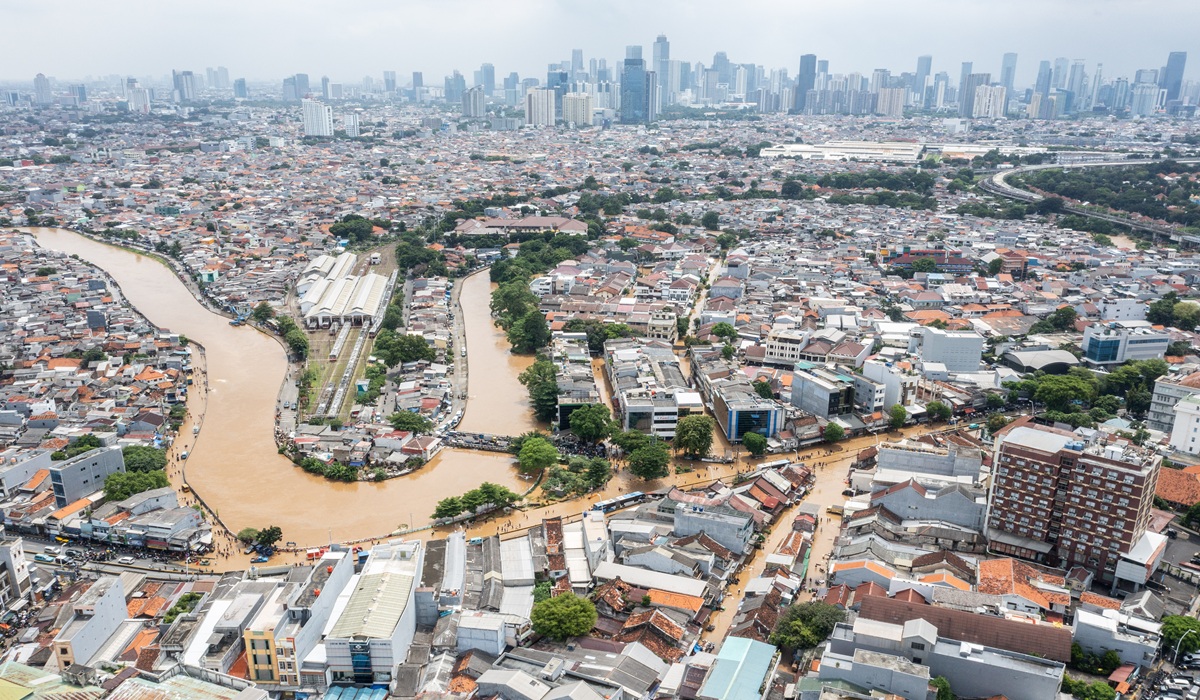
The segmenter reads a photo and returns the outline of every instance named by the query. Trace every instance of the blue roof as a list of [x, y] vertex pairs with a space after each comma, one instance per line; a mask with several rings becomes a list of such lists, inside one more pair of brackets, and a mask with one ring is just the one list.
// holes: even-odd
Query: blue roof
[[759, 700], [762, 694], [760, 690], [771, 668], [776, 650], [774, 646], [753, 640], [737, 637], [729, 637], [724, 640], [708, 677], [700, 691], [700, 696], [725, 700]]

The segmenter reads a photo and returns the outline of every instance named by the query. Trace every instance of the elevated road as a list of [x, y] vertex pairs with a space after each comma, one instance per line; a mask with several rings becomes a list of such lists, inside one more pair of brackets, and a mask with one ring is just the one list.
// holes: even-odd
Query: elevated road
[[[1009, 176], [1047, 169], [1075, 169], [1101, 167], [1122, 167], [1154, 162], [1146, 159], [1128, 159], [1121, 160], [1066, 164], [1046, 164], [1027, 166], [1001, 171], [991, 175], [980, 181], [979, 188], [991, 194], [1027, 203], [1035, 203], [1045, 198], [1041, 195], [1012, 186], [1006, 181]], [[1200, 236], [1185, 234], [1178, 229], [1164, 225], [1096, 211], [1073, 205], [1064, 205], [1063, 210], [1069, 213], [1093, 218], [1151, 233], [1156, 239], [1161, 236], [1182, 245], [1200, 245]], [[1190, 164], [1200, 163], [1200, 158], [1177, 159], [1175, 162]]]

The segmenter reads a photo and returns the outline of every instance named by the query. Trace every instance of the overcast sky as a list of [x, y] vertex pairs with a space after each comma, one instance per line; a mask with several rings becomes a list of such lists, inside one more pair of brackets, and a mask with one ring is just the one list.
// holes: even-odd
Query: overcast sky
[[224, 64], [233, 78], [274, 79], [298, 72], [348, 83], [396, 69], [401, 85], [415, 69], [424, 72], [426, 84], [436, 84], [455, 67], [470, 78], [482, 61], [495, 64], [497, 80], [512, 71], [544, 79], [548, 62], [569, 59], [573, 48], [583, 48], [586, 58], [621, 59], [627, 44], [642, 44], [646, 59], [657, 33], [669, 36], [672, 58], [710, 64], [715, 51], [725, 51], [733, 62], [786, 68], [794, 76], [801, 53], [814, 53], [830, 62], [830, 72], [912, 71], [918, 55], [932, 54], [934, 72], [945, 70], [957, 82], [961, 61], [973, 60], [976, 72], [991, 72], [997, 81], [1003, 52], [1019, 53], [1017, 85], [1032, 84], [1040, 59], [1086, 58], [1089, 73], [1102, 61], [1106, 79], [1164, 65], [1169, 50], [1189, 51], [1188, 79], [1196, 79], [1200, 52], [1200, 0], [840, 0], [828, 2], [805, 0], [357, 0], [207, 0], [195, 4], [171, 0], [0, 0], [0, 27], [4, 27], [0, 79], [30, 81], [38, 71], [61, 80], [112, 74], [144, 76]]

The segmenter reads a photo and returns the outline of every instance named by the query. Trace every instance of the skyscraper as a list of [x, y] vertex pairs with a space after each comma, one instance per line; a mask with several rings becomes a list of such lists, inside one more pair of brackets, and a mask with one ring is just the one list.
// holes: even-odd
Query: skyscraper
[[1176, 51], [1169, 54], [1168, 60], [1161, 76], [1161, 85], [1166, 91], [1166, 99], [1170, 101], [1179, 99], [1187, 55], [1184, 51]]
[[[964, 98], [964, 90], [968, 77], [973, 71], [973, 62], [967, 62], [961, 63], [960, 80], [957, 86], [959, 91], [958, 96], [960, 106]], [[973, 94], [968, 96], [973, 99]]]
[[217, 83], [215, 87], [222, 89], [226, 89], [230, 87], [229, 72], [226, 66], [219, 66], [217, 69]]
[[1052, 76], [1052, 88], [1066, 89], [1067, 75], [1069, 67], [1069, 61], [1064, 57], [1058, 57], [1054, 61]]
[[626, 52], [626, 57], [623, 63], [620, 87], [620, 121], [624, 124], [647, 124], [647, 102], [649, 94], [647, 87], [647, 73], [640, 46], [628, 46]]
[[233, 85], [234, 97], [240, 99], [248, 99], [248, 93], [246, 81], [244, 78], [239, 78], [234, 81]]
[[85, 85], [79, 84], [81, 85], [74, 85], [70, 87], [70, 92], [77, 104], [81, 104], [87, 102], [87, 94]]
[[383, 74], [385, 92], [392, 93], [396, 91], [397, 86], [396, 71], [384, 71]]
[[451, 76], [447, 76], [444, 81], [444, 98], [447, 104], [455, 104], [460, 102], [466, 90], [466, 84], [465, 77], [458, 70], [454, 70]]
[[653, 55], [652, 68], [656, 75], [656, 85], [658, 89], [658, 99], [655, 104], [660, 107], [667, 103], [673, 102], [673, 96], [668, 88], [670, 83], [669, 74], [670, 48], [669, 41], [665, 35], [659, 34], [652, 47]]
[[302, 99], [302, 120], [305, 136], [333, 137], [334, 133], [332, 108], [316, 100]]
[[282, 99], [286, 102], [291, 102], [298, 101], [300, 97], [296, 89], [295, 76], [289, 76], [283, 80], [282, 89]]
[[327, 100], [331, 98], [330, 87], [330, 79], [326, 76], [321, 77], [321, 88], [322, 98]]
[[975, 90], [975, 95], [973, 103], [971, 117], [976, 118], [1000, 118], [1005, 117], [1007, 89], [1001, 85], [992, 86], [984, 84], [978, 86]]
[[1045, 96], [1049, 95], [1052, 86], [1053, 78], [1051, 66], [1049, 61], [1044, 60], [1040, 62], [1034, 92], [1040, 95]]
[[39, 73], [35, 76], [34, 83], [34, 95], [35, 103], [39, 105], [50, 105], [53, 101], [49, 81], [44, 74]]
[[555, 99], [553, 90], [535, 88], [528, 91], [525, 96], [525, 124], [531, 126], [553, 126], [555, 122]]
[[1015, 75], [1018, 57], [1018, 53], [1005, 53], [1003, 57], [1000, 78], [1000, 83], [1009, 93], [1013, 92]]
[[342, 117], [344, 131], [348, 137], [358, 137], [360, 134], [360, 118], [358, 114], [354, 113], [345, 113]]
[[298, 99], [302, 99], [306, 97], [310, 94], [310, 87], [309, 76], [304, 73], [298, 73], [294, 76]]
[[195, 78], [192, 71], [182, 71], [180, 72], [172, 71], [173, 77], [174, 96], [176, 102], [189, 102], [194, 100], [196, 96], [196, 89]]
[[571, 66], [571, 79], [578, 79], [580, 75], [584, 70], [583, 65], [583, 53], [582, 49], [572, 49]]
[[482, 85], [477, 85], [463, 92], [462, 101], [462, 115], [465, 117], [476, 118], [485, 116], [486, 110], [486, 105], [485, 90]]
[[555, 96], [555, 106], [556, 114], [561, 114], [562, 106], [562, 98], [567, 92], [570, 81], [570, 77], [568, 71], [562, 69], [561, 65], [557, 64], [549, 64], [547, 74], [546, 88], [552, 90]]
[[1071, 65], [1068, 82], [1067, 89], [1071, 94], [1071, 112], [1079, 111], [1085, 101], [1085, 85], [1086, 79], [1084, 61], [1083, 59], [1075, 59]]
[[803, 54], [800, 59], [793, 102], [795, 113], [804, 113], [806, 107], [807, 93], [815, 88], [818, 63], [816, 55], [812, 54]]
[[931, 73], [932, 56], [928, 55], [924, 55], [917, 58], [917, 66], [912, 85], [912, 91], [917, 97], [917, 101], [918, 105], [922, 105], [924, 101], [926, 83]]
[[981, 86], [987, 86], [991, 81], [991, 73], [969, 73], [962, 81], [958, 96], [959, 116], [970, 118], [976, 116], [974, 111], [975, 107], [976, 91]]
[[483, 94], [487, 97], [493, 97], [495, 90], [495, 70], [493, 64], [489, 63], [485, 63], [481, 65], [480, 74], [481, 77], [480, 84], [483, 88]]

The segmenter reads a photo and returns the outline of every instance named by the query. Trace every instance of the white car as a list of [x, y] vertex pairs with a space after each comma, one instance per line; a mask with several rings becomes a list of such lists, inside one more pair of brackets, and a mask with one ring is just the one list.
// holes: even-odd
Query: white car
[[135, 559], [130, 556], [125, 556], [118, 559], [118, 563], [124, 565], [131, 565], [135, 563]]

